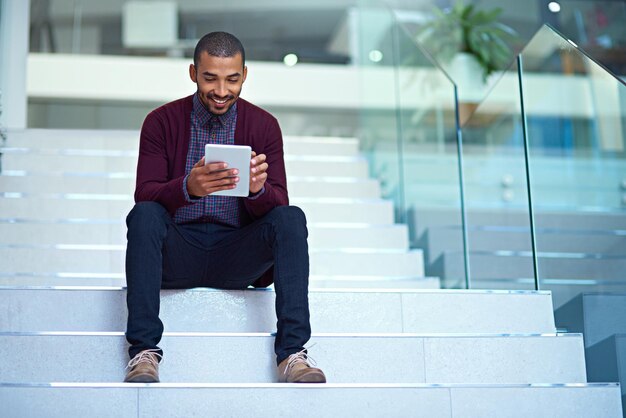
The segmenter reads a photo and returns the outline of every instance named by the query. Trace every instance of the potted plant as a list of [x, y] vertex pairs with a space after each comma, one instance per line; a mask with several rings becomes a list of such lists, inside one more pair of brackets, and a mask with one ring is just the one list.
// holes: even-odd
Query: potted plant
[[517, 33], [511, 28], [497, 21], [502, 11], [499, 7], [492, 10], [477, 10], [472, 4], [464, 5], [459, 1], [451, 8], [443, 10], [434, 8], [434, 19], [427, 23], [419, 32], [417, 38], [441, 64], [458, 86], [462, 100], [468, 102], [479, 102], [482, 98], [487, 79], [493, 72], [506, 68], [512, 58], [512, 51], [509, 44], [518, 38]]
[[483, 81], [493, 72], [503, 68], [511, 61], [512, 53], [508, 43], [517, 39], [517, 33], [510, 27], [497, 21], [502, 12], [501, 8], [485, 11], [477, 10], [472, 4], [464, 5], [459, 1], [451, 8], [442, 10], [435, 7], [434, 12], [435, 18], [424, 26], [420, 32], [418, 37], [442, 63], [449, 63], [456, 55], [465, 53], [473, 56], [482, 70]]

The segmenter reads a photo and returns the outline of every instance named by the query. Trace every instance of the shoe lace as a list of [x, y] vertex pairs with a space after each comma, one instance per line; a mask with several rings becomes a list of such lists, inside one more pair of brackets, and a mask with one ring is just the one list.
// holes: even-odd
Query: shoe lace
[[126, 368], [127, 369], [131, 369], [141, 363], [149, 363], [155, 366], [162, 360], [162, 356], [157, 349], [148, 349], [142, 351], [130, 360]]
[[[308, 367], [315, 367], [317, 364], [315, 360], [309, 355], [306, 352], [308, 348], [304, 348], [304, 349], [294, 354], [290, 355], [286, 366], [284, 372], [285, 375], [287, 375], [292, 367], [297, 364], [303, 364]], [[310, 348], [316, 344], [314, 344], [309, 347]]]

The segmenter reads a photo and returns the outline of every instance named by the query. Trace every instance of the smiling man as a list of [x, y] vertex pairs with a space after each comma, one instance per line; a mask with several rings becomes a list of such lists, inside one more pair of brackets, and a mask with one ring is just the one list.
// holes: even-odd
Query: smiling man
[[[213, 32], [204, 36], [195, 47], [194, 62], [189, 68], [190, 78], [198, 86], [195, 94], [161, 106], [146, 117], [141, 132], [134, 207], [127, 217], [128, 239], [126, 258], [128, 320], [126, 337], [130, 345], [126, 382], [159, 382], [158, 366], [164, 352], [158, 347], [164, 328], [159, 316], [160, 289], [206, 287], [225, 289], [244, 289], [249, 286], [264, 287], [274, 283], [276, 298], [277, 331], [275, 344], [278, 378], [280, 382], [321, 383], [326, 381], [323, 371], [311, 366], [304, 346], [310, 337], [308, 294], [309, 263], [305, 214], [298, 208], [288, 205], [282, 136], [277, 120], [267, 112], [239, 97], [247, 75], [244, 47], [235, 36], [222, 32]], [[233, 145], [249, 145], [253, 150], [250, 163], [250, 193], [248, 197], [215, 196], [215, 192], [234, 188], [239, 180], [239, 171], [222, 163], [205, 164], [203, 154], [207, 143]], [[237, 362], [238, 352], [224, 353], [224, 357]]]

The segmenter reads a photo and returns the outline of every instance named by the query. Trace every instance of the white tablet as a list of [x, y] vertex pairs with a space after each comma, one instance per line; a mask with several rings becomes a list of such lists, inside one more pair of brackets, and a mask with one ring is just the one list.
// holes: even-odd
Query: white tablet
[[250, 166], [251, 156], [251, 146], [230, 145], [210, 144], [206, 144], [205, 149], [205, 164], [220, 162], [224, 162], [228, 165], [228, 169], [239, 169], [239, 181], [234, 189], [219, 191], [211, 194], [215, 195], [245, 197], [249, 195]]

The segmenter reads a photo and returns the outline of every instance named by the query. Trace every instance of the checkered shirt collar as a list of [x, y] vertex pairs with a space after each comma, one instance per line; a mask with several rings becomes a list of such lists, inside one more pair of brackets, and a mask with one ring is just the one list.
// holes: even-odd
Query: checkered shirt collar
[[200, 100], [197, 91], [193, 97], [193, 107], [194, 117], [198, 123], [202, 126], [209, 126], [215, 122], [216, 122], [223, 126], [233, 118], [237, 111], [237, 103], [236, 101], [226, 113], [222, 115], [215, 115], [209, 112], [204, 106]]

